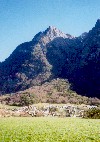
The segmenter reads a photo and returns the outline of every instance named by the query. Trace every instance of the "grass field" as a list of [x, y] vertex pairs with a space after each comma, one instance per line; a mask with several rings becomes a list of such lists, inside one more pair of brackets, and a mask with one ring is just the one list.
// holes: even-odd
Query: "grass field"
[[100, 142], [100, 120], [83, 119], [79, 118], [41, 118], [30, 118], [32, 117], [26, 118], [15, 118], [11, 117], [13, 118], [0, 118], [0, 142]]

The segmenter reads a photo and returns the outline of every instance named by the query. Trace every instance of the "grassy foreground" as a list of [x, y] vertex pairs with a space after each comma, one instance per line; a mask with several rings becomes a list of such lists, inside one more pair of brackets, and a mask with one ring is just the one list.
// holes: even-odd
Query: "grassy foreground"
[[100, 120], [87, 119], [75, 118], [34, 118], [28, 117], [30, 118], [0, 118], [0, 142], [100, 142]]

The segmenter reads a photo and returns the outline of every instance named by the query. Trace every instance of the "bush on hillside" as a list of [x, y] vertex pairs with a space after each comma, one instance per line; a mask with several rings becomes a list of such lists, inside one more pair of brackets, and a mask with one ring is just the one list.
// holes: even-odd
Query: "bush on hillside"
[[100, 119], [100, 108], [92, 108], [88, 110], [84, 113], [84, 118], [99, 119]]
[[24, 94], [20, 96], [20, 106], [28, 106], [34, 103], [34, 100], [33, 95], [28, 94]]

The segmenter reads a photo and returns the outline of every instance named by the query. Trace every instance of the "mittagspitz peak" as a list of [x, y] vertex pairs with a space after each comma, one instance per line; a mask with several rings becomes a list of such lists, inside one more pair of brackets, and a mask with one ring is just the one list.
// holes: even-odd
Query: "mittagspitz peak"
[[31, 87], [35, 85], [40, 85], [47, 81], [49, 81], [56, 78], [60, 78], [67, 79], [70, 83], [73, 90], [77, 91], [78, 94], [97, 97], [99, 98], [100, 92], [100, 37], [100, 29], [99, 31], [100, 23], [100, 19], [98, 19], [94, 28], [87, 33], [75, 38], [69, 34], [66, 34], [61, 31], [55, 27], [53, 26], [49, 26], [46, 30], [35, 35], [31, 42], [26, 42], [18, 46], [13, 52], [4, 62], [0, 63], [0, 90], [1, 94], [10, 93], [19, 91], [24, 90]]

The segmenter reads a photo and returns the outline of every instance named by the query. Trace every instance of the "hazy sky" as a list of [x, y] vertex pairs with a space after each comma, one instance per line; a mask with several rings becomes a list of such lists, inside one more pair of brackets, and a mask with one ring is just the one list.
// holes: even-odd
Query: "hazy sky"
[[95, 24], [98, 18], [100, 18], [100, 0], [0, 0], [0, 61], [2, 61], [9, 56], [16, 47], [18, 45], [22, 43], [22, 42], [29, 41], [34, 37], [34, 35], [40, 31], [44, 31], [49, 25], [55, 26], [56, 27], [65, 33], [68, 33], [74, 36], [78, 36], [84, 32], [88, 32]]

